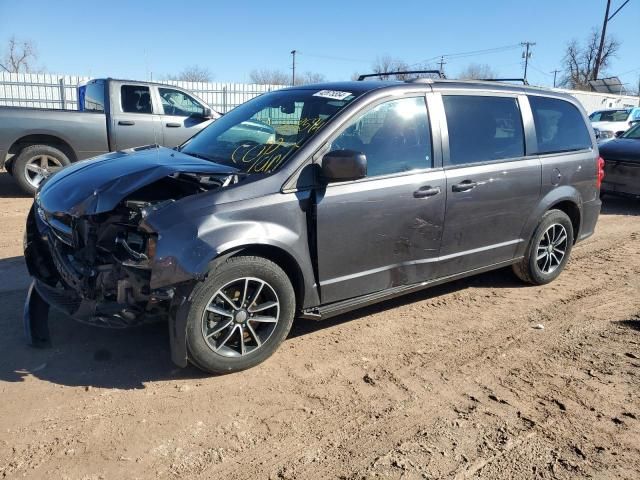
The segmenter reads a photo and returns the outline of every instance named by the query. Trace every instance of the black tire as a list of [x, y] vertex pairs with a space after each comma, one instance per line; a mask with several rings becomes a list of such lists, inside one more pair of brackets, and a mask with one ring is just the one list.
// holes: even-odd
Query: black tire
[[[568, 261], [574, 243], [573, 226], [571, 220], [562, 210], [550, 210], [545, 213], [536, 229], [528, 246], [524, 257], [521, 261], [513, 265], [513, 272], [524, 282], [535, 285], [541, 285], [549, 283], [559, 276]], [[546, 232], [553, 227], [562, 233], [559, 227], [555, 226], [561, 226], [566, 234], [566, 241], [558, 246], [565, 252], [559, 263], [550, 272], [551, 266], [545, 271], [545, 260], [538, 257], [547, 253], [547, 248], [542, 246], [548, 243], [544, 237]]]
[[[60, 164], [55, 168], [61, 168], [70, 164], [70, 160], [64, 152], [54, 147], [47, 145], [32, 145], [23, 149], [12, 163], [12, 174], [20, 187], [24, 192], [31, 195], [35, 194], [39, 182], [35, 182], [35, 179], [31, 178], [27, 172], [27, 165], [34, 163], [39, 158], [45, 157], [48, 159], [47, 163], [55, 164], [56, 162]], [[50, 173], [54, 173], [53, 169]]]
[[[279, 266], [267, 259], [255, 256], [236, 256], [228, 259], [212, 271], [206, 280], [195, 287], [191, 297], [191, 304], [187, 320], [187, 343], [189, 360], [194, 366], [209, 373], [220, 374], [239, 371], [255, 366], [270, 357], [285, 339], [290, 331], [296, 309], [295, 293], [288, 276]], [[267, 283], [262, 292], [275, 293], [279, 305], [277, 309], [277, 322], [273, 327], [269, 324], [254, 323], [250, 318], [239, 326], [237, 332], [243, 339], [234, 335], [233, 340], [244, 345], [245, 341], [253, 343], [252, 350], [239, 356], [228, 343], [224, 348], [230, 347], [227, 354], [215, 352], [209, 342], [222, 342], [221, 337], [226, 336], [231, 327], [210, 340], [205, 340], [205, 329], [207, 334], [210, 328], [215, 332], [227, 317], [205, 312], [217, 293], [229, 285], [236, 285], [246, 278], [252, 278]], [[262, 329], [272, 329], [259, 345], [249, 334], [247, 323], [259, 336]], [[235, 329], [235, 319], [228, 320]], [[234, 311], [227, 305], [224, 310]], [[251, 308], [243, 309], [247, 314]], [[227, 356], [231, 354], [238, 356]]]

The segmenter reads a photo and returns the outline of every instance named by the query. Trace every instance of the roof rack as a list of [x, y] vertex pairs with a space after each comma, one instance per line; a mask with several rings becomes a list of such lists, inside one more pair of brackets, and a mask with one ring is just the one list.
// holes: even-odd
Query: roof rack
[[358, 82], [364, 80], [365, 78], [378, 77], [397, 75], [420, 74], [435, 74], [439, 76], [439, 78], [446, 78], [443, 73], [439, 70], [414, 70], [410, 71], [399, 71], [383, 72], [367, 74], [360, 75], [358, 78]]
[[489, 78], [485, 79], [479, 79], [480, 81], [495, 82], [520, 82], [524, 85], [529, 85], [529, 84], [526, 79], [522, 78]]

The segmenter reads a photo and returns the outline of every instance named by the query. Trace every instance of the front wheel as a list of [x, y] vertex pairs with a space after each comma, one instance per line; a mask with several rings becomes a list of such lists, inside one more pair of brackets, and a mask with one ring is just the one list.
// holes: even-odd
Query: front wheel
[[559, 276], [568, 261], [574, 240], [572, 223], [567, 214], [559, 210], [551, 210], [545, 213], [536, 229], [523, 259], [512, 267], [515, 273], [522, 281], [536, 285], [541, 285], [549, 283]]
[[239, 371], [255, 366], [271, 356], [289, 333], [295, 313], [295, 292], [288, 277], [278, 265], [262, 257], [248, 256], [237, 256], [228, 259], [214, 270], [206, 280], [194, 288], [187, 323], [187, 340], [189, 359], [196, 366], [205, 371], [218, 374]]

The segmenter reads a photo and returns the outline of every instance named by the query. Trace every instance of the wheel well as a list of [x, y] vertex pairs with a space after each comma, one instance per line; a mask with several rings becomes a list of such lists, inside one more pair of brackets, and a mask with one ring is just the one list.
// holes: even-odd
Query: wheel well
[[53, 135], [39, 134], [33, 134], [21, 138], [15, 141], [9, 149], [8, 153], [16, 156], [26, 147], [34, 145], [46, 145], [54, 147], [62, 151], [69, 159], [72, 163], [77, 160], [77, 158], [72, 147], [65, 141]]
[[296, 296], [296, 304], [299, 309], [303, 306], [305, 290], [304, 285], [304, 278], [301, 270], [295, 259], [285, 251], [277, 247], [266, 245], [252, 245], [241, 248], [231, 256], [246, 255], [253, 255], [265, 258], [277, 264], [288, 276], [294, 289]]
[[578, 235], [580, 227], [581, 216], [579, 207], [572, 201], [567, 200], [557, 203], [550, 207], [550, 209], [556, 209], [564, 212], [570, 219], [572, 224], [574, 237], [574, 244], [577, 240]]

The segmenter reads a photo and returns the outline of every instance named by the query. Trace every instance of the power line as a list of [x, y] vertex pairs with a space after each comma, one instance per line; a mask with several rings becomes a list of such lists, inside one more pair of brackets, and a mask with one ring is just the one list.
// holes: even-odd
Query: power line
[[504, 51], [512, 50], [521, 47], [517, 44], [515, 45], [510, 45], [486, 49], [463, 52], [445, 54], [441, 54], [415, 63], [411, 65], [411, 67], [444, 58], [450, 60], [495, 53], [500, 53]]

